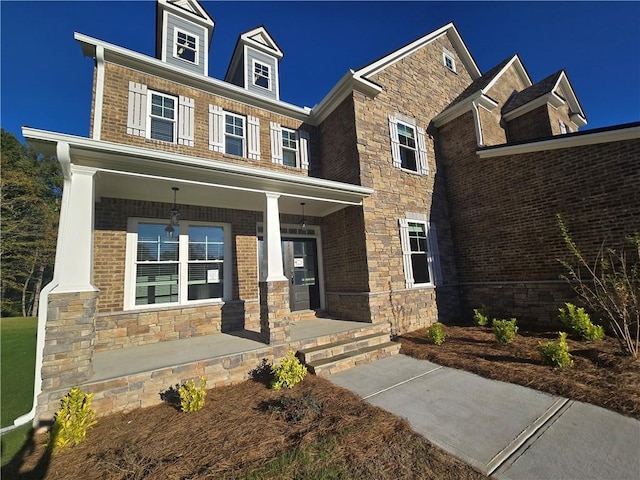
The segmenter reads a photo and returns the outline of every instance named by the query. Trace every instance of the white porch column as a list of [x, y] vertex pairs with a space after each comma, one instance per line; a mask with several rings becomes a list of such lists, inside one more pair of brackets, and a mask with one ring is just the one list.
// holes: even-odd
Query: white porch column
[[278, 200], [281, 194], [270, 193], [266, 193], [266, 206], [264, 218], [264, 239], [265, 247], [264, 254], [266, 255], [267, 275], [266, 282], [279, 281], [288, 281], [283, 272], [279, 212]]
[[69, 191], [64, 191], [63, 196], [68, 195], [68, 199], [63, 199], [61, 215], [60, 232], [56, 262], [56, 275], [59, 283], [55, 293], [69, 292], [92, 291], [96, 290], [92, 283], [93, 247], [94, 213], [94, 180], [97, 169], [74, 165], [70, 165], [70, 181], [65, 186]]

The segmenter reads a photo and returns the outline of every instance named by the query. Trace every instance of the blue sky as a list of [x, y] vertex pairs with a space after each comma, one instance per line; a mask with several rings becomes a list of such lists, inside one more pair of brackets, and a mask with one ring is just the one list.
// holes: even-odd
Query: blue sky
[[[534, 82], [560, 69], [565, 69], [588, 118], [588, 129], [640, 120], [640, 2], [331, 2], [258, 2], [204, 1], [203, 4], [216, 23], [210, 54], [210, 76], [223, 79], [239, 34], [263, 24], [284, 52], [280, 70], [282, 100], [301, 106], [313, 106], [322, 99], [349, 68], [356, 69], [450, 22], [454, 22], [481, 71], [485, 72], [514, 53], [518, 53]], [[0, 126], [20, 137], [20, 127], [25, 126], [88, 137], [93, 66], [92, 60], [84, 57], [72, 34], [76, 31], [151, 56], [155, 53], [155, 1], [14, 1], [0, 0], [1, 69]]]

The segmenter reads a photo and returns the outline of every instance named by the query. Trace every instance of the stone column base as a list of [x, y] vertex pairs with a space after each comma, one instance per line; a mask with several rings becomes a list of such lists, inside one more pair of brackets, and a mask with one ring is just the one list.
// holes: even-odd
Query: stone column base
[[260, 282], [260, 334], [262, 341], [268, 344], [278, 344], [285, 343], [290, 341], [290, 318], [289, 295], [289, 281], [278, 281], [276, 282]]

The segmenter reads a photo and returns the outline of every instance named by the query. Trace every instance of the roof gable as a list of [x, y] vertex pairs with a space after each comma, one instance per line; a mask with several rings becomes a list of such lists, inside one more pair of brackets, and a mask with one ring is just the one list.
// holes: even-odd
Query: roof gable
[[262, 51], [280, 59], [283, 57], [283, 53], [264, 26], [260, 26], [240, 35], [238, 45], [242, 43], [250, 45]]
[[203, 25], [210, 26], [212, 30], [214, 25], [214, 21], [208, 14], [198, 1], [194, 0], [157, 0], [158, 7], [162, 10], [169, 10], [186, 17]]
[[359, 69], [354, 73], [358, 77], [367, 78], [385, 69], [405, 57], [413, 53], [443, 35], [447, 35], [462, 62], [467, 69], [472, 79], [480, 77], [481, 73], [453, 23], [450, 23], [410, 43]]

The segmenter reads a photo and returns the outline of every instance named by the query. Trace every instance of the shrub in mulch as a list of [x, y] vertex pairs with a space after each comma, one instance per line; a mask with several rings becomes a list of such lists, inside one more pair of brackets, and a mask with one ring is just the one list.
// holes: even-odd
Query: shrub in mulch
[[441, 365], [464, 370], [492, 379], [514, 383], [559, 396], [596, 405], [636, 418], [640, 418], [640, 361], [621, 354], [617, 340], [610, 337], [594, 342], [567, 339], [575, 367], [568, 369], [556, 369], [544, 364], [538, 351], [538, 343], [556, 339], [559, 331], [546, 325], [520, 325], [517, 338], [510, 344], [496, 344], [492, 330], [487, 327], [473, 326], [445, 325], [446, 341], [443, 345], [435, 347], [425, 340], [426, 328], [399, 336], [396, 340], [402, 343], [401, 353], [417, 358], [429, 360]]

